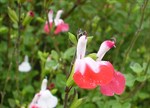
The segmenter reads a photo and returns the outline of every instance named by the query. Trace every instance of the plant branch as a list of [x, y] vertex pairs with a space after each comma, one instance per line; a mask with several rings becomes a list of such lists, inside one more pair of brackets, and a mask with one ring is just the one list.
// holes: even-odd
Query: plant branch
[[87, 0], [80, 1], [82, 0], [76, 0], [76, 1], [71, 9], [61, 17], [64, 19], [65, 19], [70, 16], [70, 15], [79, 5], [83, 5], [86, 1]]
[[124, 58], [122, 67], [124, 67], [125, 64], [129, 56], [129, 55], [133, 48], [137, 40], [140, 35], [142, 25], [144, 20], [145, 10], [148, 3], [148, 0], [144, 0], [141, 12], [141, 17], [139, 25], [136, 32], [135, 33], [133, 37], [127, 50], [126, 51]]
[[67, 87], [66, 85], [65, 91], [65, 95], [64, 104], [64, 108], [67, 108], [67, 105], [69, 93], [72, 88], [73, 87]]

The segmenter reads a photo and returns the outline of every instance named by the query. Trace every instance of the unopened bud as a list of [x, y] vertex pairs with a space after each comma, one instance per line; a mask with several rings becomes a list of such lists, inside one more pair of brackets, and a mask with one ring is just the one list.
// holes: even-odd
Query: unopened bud
[[24, 26], [30, 23], [34, 16], [34, 12], [33, 11], [29, 11], [23, 21], [22, 25]]

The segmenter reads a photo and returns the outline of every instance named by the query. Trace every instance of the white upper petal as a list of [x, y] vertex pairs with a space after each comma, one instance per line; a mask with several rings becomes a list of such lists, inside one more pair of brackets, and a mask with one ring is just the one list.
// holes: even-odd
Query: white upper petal
[[86, 50], [87, 39], [85, 35], [81, 36], [78, 40], [77, 49], [77, 59], [81, 59], [84, 58]]
[[41, 91], [48, 89], [47, 88], [47, 79], [45, 79], [47, 78], [43, 79], [41, 87]]
[[50, 23], [53, 22], [53, 11], [51, 9], [48, 14], [48, 19]]
[[55, 24], [55, 26], [57, 26], [61, 23], [63, 23], [63, 21], [64, 20], [60, 19], [61, 15], [63, 12], [63, 10], [58, 10], [56, 16], [54, 20]]
[[88, 57], [84, 58], [84, 59], [86, 63], [93, 71], [93, 72], [98, 73], [99, 71], [99, 64], [91, 58], [89, 57]]
[[101, 61], [104, 56], [106, 53], [110, 48], [104, 43], [102, 43], [97, 54], [98, 59], [97, 60], [97, 61]]
[[88, 67], [86, 67], [87, 65], [94, 71], [92, 72], [98, 73], [100, 71], [99, 64], [100, 63], [98, 63], [91, 58], [89, 57], [85, 57], [87, 58], [80, 59], [76, 59], [75, 66], [75, 72], [78, 71], [80, 71], [82, 75], [85, 73], [85, 69]]

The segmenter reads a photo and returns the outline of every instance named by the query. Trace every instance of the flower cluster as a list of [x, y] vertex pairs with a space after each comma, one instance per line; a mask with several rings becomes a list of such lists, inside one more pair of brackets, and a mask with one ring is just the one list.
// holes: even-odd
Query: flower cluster
[[[66, 23], [60, 18], [62, 13], [63, 13], [63, 10], [58, 10], [56, 16], [54, 20], [54, 23], [56, 28], [54, 32], [54, 34], [59, 34], [61, 32], [65, 32], [69, 30], [69, 25]], [[53, 22], [53, 10], [50, 10], [48, 14], [48, 22], [47, 20], [44, 26], [44, 29], [45, 33], [48, 33], [46, 34], [50, 33], [51, 28], [52, 30]]]
[[93, 89], [97, 87], [98, 86], [100, 86], [100, 89], [101, 93], [107, 96], [113, 96], [114, 94], [118, 94], [118, 95], [122, 94], [125, 88], [125, 78], [123, 74], [115, 70], [112, 64], [108, 61], [103, 61], [102, 59], [107, 51], [108, 51], [112, 48], [115, 47], [115, 42], [110, 40], [107, 40], [102, 43], [97, 54], [97, 60], [93, 60], [93, 59], [89, 57], [85, 57], [86, 48], [87, 40], [87, 36], [85, 35], [83, 35], [79, 38], [77, 46], [77, 51], [75, 65], [74, 73], [73, 78], [75, 82], [80, 88], [87, 89]]
[[32, 101], [29, 106], [29, 108], [52, 108], [56, 107], [57, 103], [58, 103], [58, 99], [54, 96], [53, 96], [49, 90], [47, 88], [47, 79], [44, 79], [42, 83], [40, 92], [36, 94], [35, 95]]

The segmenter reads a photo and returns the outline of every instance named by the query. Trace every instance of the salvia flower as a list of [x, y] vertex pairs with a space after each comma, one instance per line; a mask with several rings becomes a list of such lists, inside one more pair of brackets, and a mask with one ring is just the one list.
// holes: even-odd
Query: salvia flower
[[[102, 43], [97, 54], [97, 58], [98, 57], [96, 61], [89, 57], [84, 57], [85, 55], [86, 50], [87, 38], [85, 35], [83, 35], [79, 38], [77, 46], [77, 57], [76, 57], [74, 73], [73, 78], [75, 82], [80, 88], [89, 89], [93, 89], [98, 86], [102, 87], [102, 91], [101, 89], [102, 94], [110, 96], [113, 94], [105, 90], [108, 90], [112, 92], [117, 94], [121, 94], [123, 92], [125, 85], [125, 79], [123, 75], [119, 72], [116, 73], [112, 64], [108, 61], [102, 61], [102, 59], [106, 52], [110, 50], [111, 48], [115, 46], [115, 42], [113, 41], [107, 40]], [[111, 89], [110, 85], [114, 85], [113, 86], [118, 88], [119, 87], [121, 88], [120, 91], [116, 91], [113, 89]], [[117, 82], [119, 82], [119, 85], [117, 85]], [[120, 78], [120, 74], [122, 75]], [[118, 77], [119, 75], [119, 79]], [[122, 81], [122, 83], [120, 82]], [[120, 80], [121, 78], [121, 81]]]
[[57, 97], [53, 96], [49, 90], [47, 88], [47, 79], [44, 79], [42, 82], [41, 89], [39, 93], [35, 94], [35, 95], [32, 101], [29, 106], [29, 108], [52, 108], [56, 107], [56, 106], [58, 102], [58, 101]]
[[29, 72], [31, 70], [31, 66], [28, 60], [28, 56], [26, 55], [23, 62], [19, 65], [18, 70], [21, 72]]
[[[122, 73], [115, 70], [114, 71], [114, 75], [112, 81], [108, 84], [104, 85], [100, 85], [102, 95], [103, 94], [109, 96], [113, 96], [115, 93], [119, 95], [122, 94], [125, 88], [125, 78], [123, 74]], [[115, 47], [115, 45], [114, 41], [113, 41], [108, 40], [104, 41], [101, 45], [97, 54], [98, 59], [97, 60], [98, 62], [102, 62], [101, 61], [103, 57], [106, 53], [107, 52], [113, 47]]]
[[[55, 29], [54, 34], [58, 34], [62, 32], [65, 32], [69, 30], [69, 25], [63, 21], [64, 20], [60, 18], [62, 13], [63, 13], [63, 10], [58, 10], [56, 16], [54, 20]], [[51, 9], [49, 13], [48, 14], [49, 25], [50, 24], [49, 26], [47, 21], [45, 25], [44, 28], [45, 33], [47, 33], [48, 34], [52, 28], [53, 24], [53, 12]]]

